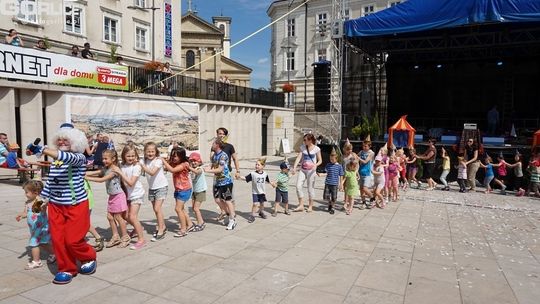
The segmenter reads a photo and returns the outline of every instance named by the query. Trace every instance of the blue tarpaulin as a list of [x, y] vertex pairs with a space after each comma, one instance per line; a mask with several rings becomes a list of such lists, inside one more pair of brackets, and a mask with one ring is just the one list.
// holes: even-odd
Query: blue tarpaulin
[[540, 22], [540, 0], [409, 0], [392, 7], [367, 16], [345, 22], [345, 37], [363, 37], [389, 35], [454, 27], [466, 25], [488, 23], [515, 22]]

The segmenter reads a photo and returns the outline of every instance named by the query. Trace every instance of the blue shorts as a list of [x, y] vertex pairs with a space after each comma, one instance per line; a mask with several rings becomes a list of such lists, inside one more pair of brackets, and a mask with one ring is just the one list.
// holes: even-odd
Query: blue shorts
[[177, 200], [184, 202], [186, 202], [191, 198], [192, 194], [192, 189], [187, 189], [189, 190], [176, 190], [174, 193], [174, 198]]
[[252, 194], [252, 196], [253, 204], [257, 205], [258, 204], [264, 204], [262, 203], [266, 202], [266, 198], [265, 194]]

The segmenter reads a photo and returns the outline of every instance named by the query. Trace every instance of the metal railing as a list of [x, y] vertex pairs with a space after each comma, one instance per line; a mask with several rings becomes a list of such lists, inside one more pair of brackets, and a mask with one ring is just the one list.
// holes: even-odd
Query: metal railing
[[284, 94], [275, 92], [244, 87], [234, 85], [221, 82], [217, 82], [180, 75], [175, 75], [171, 77], [171, 74], [158, 71], [151, 71], [137, 67], [129, 67], [129, 91], [150, 94], [193, 98], [251, 104], [279, 107], [285, 107], [285, 98]]

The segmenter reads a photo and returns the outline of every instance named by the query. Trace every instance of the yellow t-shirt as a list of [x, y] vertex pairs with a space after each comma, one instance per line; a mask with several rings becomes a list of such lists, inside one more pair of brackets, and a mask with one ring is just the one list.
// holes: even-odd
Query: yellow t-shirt
[[449, 156], [445, 156], [444, 158], [443, 156], [443, 162], [442, 166], [443, 170], [450, 170], [450, 158]]

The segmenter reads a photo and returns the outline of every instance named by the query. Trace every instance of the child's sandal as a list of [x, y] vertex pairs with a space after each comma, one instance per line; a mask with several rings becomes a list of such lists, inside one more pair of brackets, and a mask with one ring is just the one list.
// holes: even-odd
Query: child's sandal
[[118, 235], [114, 236], [113, 236], [105, 246], [106, 248], [110, 248], [118, 245], [122, 242], [121, 241]]
[[42, 267], [43, 265], [41, 261], [35, 261], [31, 260], [33, 261], [29, 262], [25, 268], [26, 270], [30, 270]]
[[129, 246], [131, 241], [131, 239], [129, 235], [124, 235], [120, 240], [120, 244], [117, 246], [120, 248], [124, 248]]
[[104, 238], [102, 237], [100, 238], [96, 238], [95, 240], [95, 244], [93, 246], [96, 252], [99, 252], [103, 250], [105, 246], [104, 242]]

